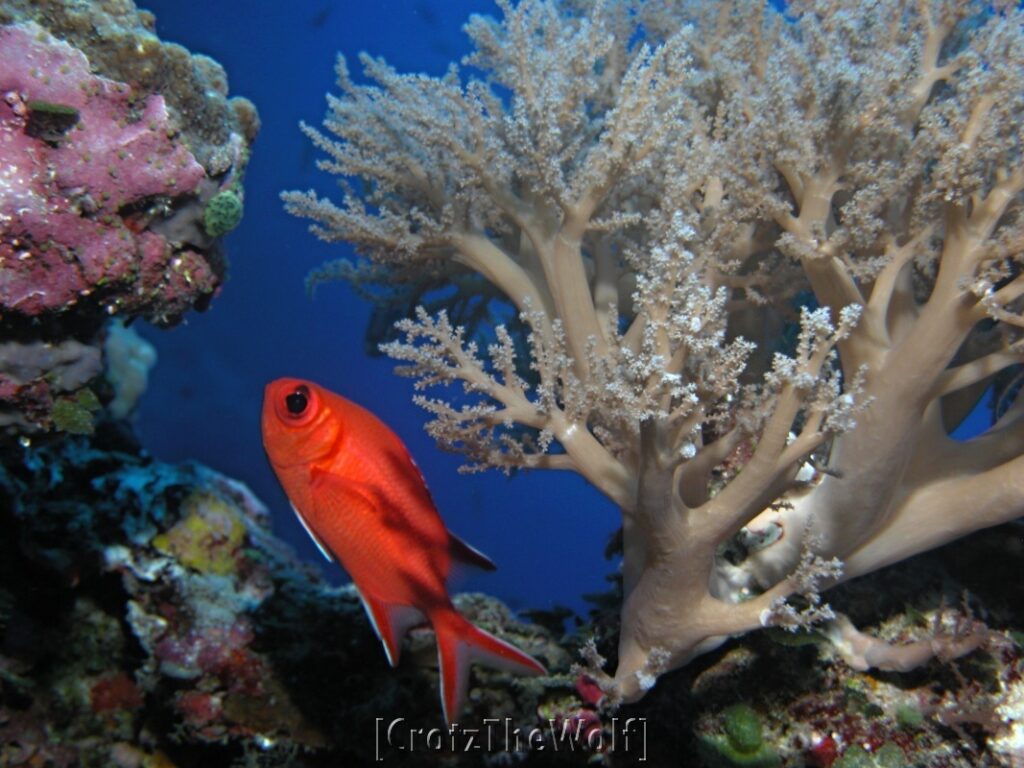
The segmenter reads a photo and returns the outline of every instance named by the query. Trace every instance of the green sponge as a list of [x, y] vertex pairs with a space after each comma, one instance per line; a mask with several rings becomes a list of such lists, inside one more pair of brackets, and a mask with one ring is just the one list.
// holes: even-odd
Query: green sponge
[[95, 394], [87, 387], [80, 390], [72, 396], [61, 397], [54, 401], [51, 413], [53, 424], [57, 430], [71, 434], [92, 434], [94, 430], [94, 413], [100, 409], [101, 405]]
[[886, 742], [882, 746], [872, 753], [867, 752], [862, 746], [855, 744], [848, 748], [840, 758], [833, 764], [833, 768], [908, 768], [909, 764], [901, 748], [892, 742]]
[[764, 743], [762, 725], [756, 712], [747, 705], [739, 704], [728, 708], [723, 712], [724, 722], [724, 733], [701, 737], [700, 748], [703, 756], [708, 765], [720, 768], [736, 768], [742, 766], [748, 768], [776, 768], [781, 765], [780, 757], [770, 746]]
[[243, 214], [243, 206], [242, 201], [238, 194], [230, 190], [224, 190], [213, 196], [209, 201], [204, 211], [203, 222], [206, 232], [213, 237], [219, 237], [233, 230], [241, 221]]

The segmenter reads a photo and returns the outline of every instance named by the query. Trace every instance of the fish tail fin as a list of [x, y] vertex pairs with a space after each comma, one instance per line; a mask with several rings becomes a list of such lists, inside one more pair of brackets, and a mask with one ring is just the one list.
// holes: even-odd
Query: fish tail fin
[[479, 662], [491, 667], [514, 673], [531, 675], [546, 674], [545, 668], [535, 659], [506, 642], [475, 626], [450, 607], [431, 616], [437, 640], [441, 682], [441, 699], [446, 723], [450, 724], [456, 721], [464, 706], [469, 682], [469, 667], [472, 662]]

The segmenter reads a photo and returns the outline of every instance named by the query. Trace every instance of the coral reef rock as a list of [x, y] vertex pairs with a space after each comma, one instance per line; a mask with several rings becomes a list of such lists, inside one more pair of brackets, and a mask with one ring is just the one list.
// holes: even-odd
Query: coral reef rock
[[[434, 639], [428, 630], [413, 631], [401, 667], [391, 670], [352, 587], [330, 587], [270, 534], [268, 510], [242, 485], [198, 465], [168, 466], [146, 457], [120, 422], [103, 422], [91, 436], [67, 436], [4, 449], [0, 478], [0, 610], [0, 766], [157, 765], [332, 765], [373, 760], [377, 717], [441, 727]], [[469, 618], [541, 658], [563, 676], [528, 681], [489, 669], [474, 674], [469, 718], [504, 717], [524, 728], [535, 724], [540, 699], [559, 686], [567, 688], [568, 657], [547, 630], [515, 620], [506, 607], [483, 595], [464, 595], [457, 602]], [[428, 750], [422, 757], [427, 765], [436, 755]]]
[[[127, 2], [87, 3], [32, 1], [0, 4], [0, 210], [0, 428], [7, 437], [46, 430], [89, 431], [89, 408], [79, 403], [86, 380], [72, 386], [42, 359], [49, 355], [58, 367], [75, 358], [79, 372], [101, 357], [109, 318], [143, 318], [159, 326], [173, 326], [190, 309], [205, 309], [218, 290], [227, 268], [220, 241], [241, 220], [244, 198], [242, 179], [259, 123], [253, 105], [243, 98], [229, 98], [225, 72], [216, 62], [156, 38], [153, 17]], [[115, 417], [126, 416], [132, 401], [121, 399]]]

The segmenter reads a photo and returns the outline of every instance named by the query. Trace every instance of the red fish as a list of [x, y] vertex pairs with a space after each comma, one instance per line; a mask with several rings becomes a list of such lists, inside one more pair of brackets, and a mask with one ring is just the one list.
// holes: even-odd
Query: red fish
[[545, 674], [544, 668], [535, 659], [471, 624], [454, 608], [445, 585], [453, 562], [464, 562], [493, 571], [494, 563], [447, 530], [431, 498], [422, 475], [399, 437], [370, 411], [311, 382], [288, 378], [272, 381], [265, 389], [262, 417], [263, 444], [273, 468], [304, 527], [327, 558], [339, 562], [351, 576], [392, 667], [398, 663], [402, 638], [409, 628], [428, 620], [436, 633], [441, 677], [441, 697], [446, 723], [457, 719], [465, 702], [469, 662], [476, 661], [518, 673]]

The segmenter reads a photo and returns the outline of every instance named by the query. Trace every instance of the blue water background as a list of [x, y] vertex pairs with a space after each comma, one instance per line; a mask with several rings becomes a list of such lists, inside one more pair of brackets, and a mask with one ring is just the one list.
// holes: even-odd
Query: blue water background
[[[482, 0], [339, 2], [300, 0], [288, 2], [141, 0], [140, 5], [156, 13], [158, 35], [216, 59], [227, 69], [231, 93], [252, 99], [263, 122], [246, 178], [245, 219], [225, 240], [231, 266], [228, 281], [208, 312], [190, 314], [183, 325], [166, 332], [144, 327], [143, 334], [156, 345], [160, 358], [137, 419], [143, 441], [156, 457], [167, 461], [197, 460], [247, 483], [273, 511], [275, 530], [305, 557], [323, 562], [290, 510], [263, 455], [258, 425], [263, 385], [270, 379], [284, 375], [310, 378], [372, 409], [399, 433], [422, 468], [442, 516], [453, 531], [489, 555], [499, 565], [496, 574], [466, 573], [458, 588], [487, 590], [517, 607], [549, 608], [558, 603], [583, 611], [582, 594], [605, 588], [605, 576], [617, 567], [601, 556], [608, 538], [618, 525], [616, 509], [575, 474], [542, 472], [508, 478], [496, 472], [468, 476], [456, 474], [461, 458], [440, 452], [422, 429], [426, 414], [411, 403], [412, 381], [395, 377], [390, 359], [368, 357], [363, 346], [369, 307], [344, 284], [321, 285], [312, 301], [303, 288], [307, 271], [325, 261], [352, 254], [347, 246], [322, 244], [306, 231], [307, 223], [284, 214], [278, 195], [282, 189], [334, 190], [334, 180], [314, 167], [317, 155], [297, 127], [300, 120], [319, 125], [325, 110], [324, 93], [334, 89], [335, 52], [345, 53], [355, 74], [358, 51], [384, 57], [399, 70], [440, 75], [470, 49], [461, 27], [472, 12], [497, 13], [493, 3]], [[332, 578], [343, 578], [336, 566], [323, 565]]]

